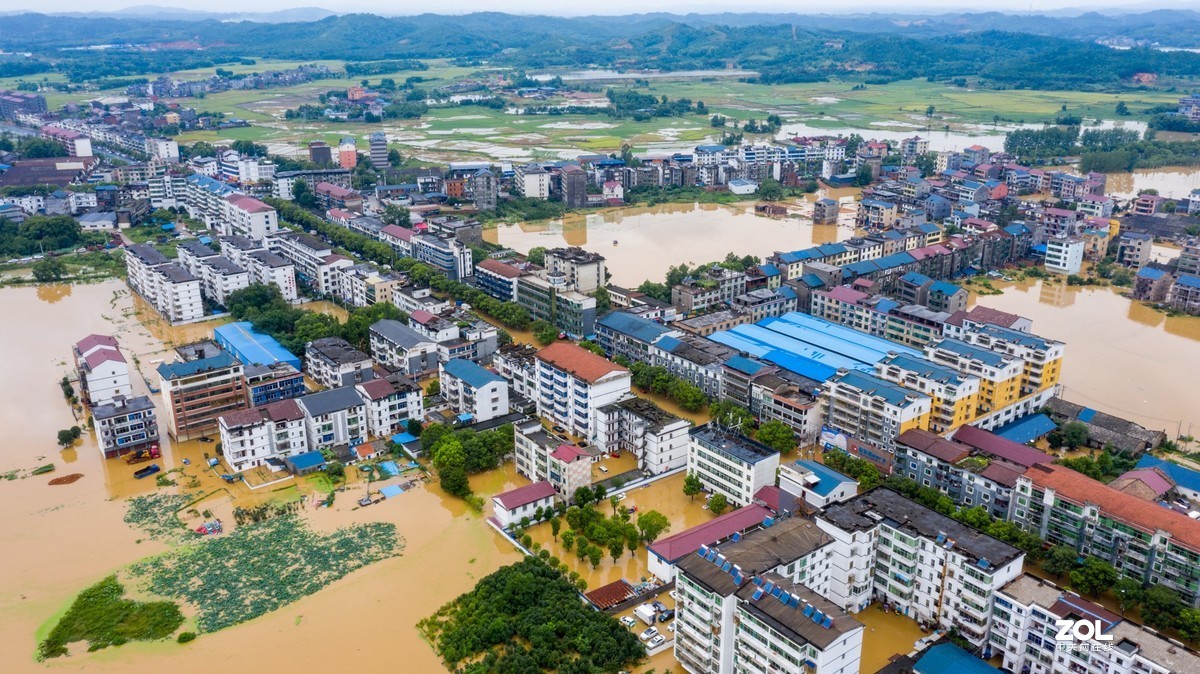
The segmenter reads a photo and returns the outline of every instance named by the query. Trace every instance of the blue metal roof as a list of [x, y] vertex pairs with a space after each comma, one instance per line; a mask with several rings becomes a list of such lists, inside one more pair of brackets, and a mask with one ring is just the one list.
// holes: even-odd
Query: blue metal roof
[[765, 263], [758, 266], [765, 276], [774, 276], [781, 275], [781, 272], [775, 264]]
[[825, 285], [824, 281], [815, 274], [812, 273], [802, 274], [801, 278], [805, 283], [811, 287], [816, 288], [822, 287]]
[[296, 469], [303, 470], [320, 466], [326, 463], [324, 456], [318, 451], [312, 451], [292, 456], [288, 459]]
[[655, 345], [665, 351], [672, 352], [683, 343], [675, 337], [668, 336], [664, 336], [655, 343]]
[[1000, 670], [952, 643], [942, 643], [929, 648], [925, 653], [915, 664], [913, 669], [916, 674], [1000, 674]]
[[876, 260], [879, 268], [884, 270], [915, 263], [916, 261], [908, 252], [900, 252], [885, 256]]
[[165, 379], [174, 379], [186, 377], [209, 371], [231, 367], [240, 364], [236, 358], [227, 352], [222, 351], [214, 356], [188, 361], [160, 364], [156, 369], [160, 376]]
[[810, 460], [796, 460], [794, 464], [810, 471], [818, 477], [818, 483], [809, 487], [810, 490], [821, 496], [827, 496], [841, 484], [857, 482], [852, 478], [844, 475], [818, 462]]
[[930, 288], [930, 292], [938, 292], [947, 295], [954, 295], [964, 290], [957, 285], [946, 281], [936, 281]]
[[611, 313], [596, 321], [597, 325], [648, 344], [653, 343], [664, 334], [672, 331], [670, 328], [640, 316], [620, 311]]
[[1176, 284], [1187, 287], [1200, 288], [1200, 277], [1186, 274], [1181, 274], [1176, 280]]
[[505, 381], [502, 377], [486, 369], [474, 362], [457, 358], [448, 360], [443, 366], [444, 371], [455, 377], [474, 389], [478, 389], [493, 383]]
[[245, 364], [270, 365], [281, 362], [286, 363], [298, 370], [302, 367], [299, 358], [284, 348], [279, 342], [269, 335], [256, 332], [250, 322], [236, 322], [214, 328], [214, 340]]
[[1055, 430], [1057, 426], [1049, 417], [1043, 414], [1026, 416], [1008, 423], [992, 431], [996, 435], [1017, 443], [1026, 444], [1042, 437]]
[[922, 286], [932, 280], [929, 277], [914, 271], [913, 272], [909, 272], [903, 275], [900, 280], [913, 285]]
[[898, 354], [887, 362], [903, 369], [915, 373], [919, 376], [924, 378], [957, 385], [962, 383], [963, 379], [959, 372], [951, 368], [937, 364], [924, 358], [909, 356], [905, 354]]
[[1194, 491], [1200, 491], [1200, 472], [1169, 461], [1163, 460], [1148, 454], [1143, 454], [1134, 469], [1157, 468], [1164, 472], [1180, 487]]
[[1138, 277], [1154, 280], [1158, 280], [1166, 276], [1166, 272], [1156, 269], [1148, 267], [1144, 267], [1136, 273]]
[[883, 314], [889, 313], [894, 309], [902, 305], [897, 301], [885, 298], [880, 298], [876, 303], [875, 310]]
[[733, 356], [723, 364], [744, 374], [751, 375], [755, 374], [766, 366], [760, 363], [741, 356]]
[[918, 392], [905, 389], [896, 384], [888, 382], [863, 372], [851, 370], [839, 377], [838, 381], [858, 389], [867, 395], [881, 398], [890, 404], [897, 406], [904, 406], [910, 398], [929, 398]]

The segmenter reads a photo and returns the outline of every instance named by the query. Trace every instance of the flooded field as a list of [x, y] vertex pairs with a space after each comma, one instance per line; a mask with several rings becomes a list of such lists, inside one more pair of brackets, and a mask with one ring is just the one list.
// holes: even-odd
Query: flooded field
[[[829, 196], [844, 201], [839, 225], [814, 226], [810, 219], [802, 217], [775, 219], [754, 215], [752, 204], [725, 205], [711, 204], [667, 204], [650, 207], [622, 208], [603, 212], [571, 214], [561, 220], [505, 225], [484, 232], [484, 239], [524, 252], [534, 247], [578, 246], [605, 255], [612, 282], [620, 286], [635, 287], [648, 279], [661, 282], [670, 266], [684, 262], [696, 264], [722, 259], [729, 251], [741, 256], [749, 254], [764, 257], [776, 251], [798, 249], [848, 238], [853, 232], [853, 190], [839, 190]], [[811, 213], [811, 200], [805, 199], [788, 202], [789, 209], [799, 216]]]
[[1148, 169], [1137, 169], [1132, 172], [1107, 174], [1106, 193], [1114, 197], [1128, 199], [1136, 196], [1141, 190], [1156, 189], [1162, 196], [1170, 198], [1180, 198], [1187, 197], [1191, 191], [1200, 187], [1200, 166], [1183, 166]]
[[1189, 378], [1181, 375], [1181, 367], [1188, 368], [1200, 361], [1200, 317], [1169, 316], [1121, 295], [1119, 289], [1108, 287], [1095, 288], [1069, 287], [1053, 280], [996, 285], [1005, 289], [1004, 294], [979, 298], [980, 304], [1032, 318], [1034, 333], [1067, 343], [1063, 372], [1064, 398], [1133, 420], [1150, 428], [1167, 430], [1168, 435], [1187, 433], [1190, 424], [1200, 426], [1200, 411], [1195, 388]]
[[[0, 672], [63, 671], [210, 673], [217, 669], [244, 669], [243, 658], [270, 643], [287, 647], [270, 649], [273, 669], [311, 672], [314, 663], [328, 660], [332, 648], [346, 668], [387, 666], [401, 658], [407, 671], [444, 672], [437, 658], [412, 625], [470, 587], [480, 577], [520, 557], [459, 500], [444, 495], [435, 485], [417, 488], [367, 510], [354, 509], [354, 498], [340, 498], [333, 509], [309, 510], [307, 517], [314, 528], [326, 530], [364, 521], [392, 521], [407, 542], [403, 554], [354, 573], [317, 594], [238, 627], [204, 635], [187, 647], [172, 643], [133, 644], [41, 665], [32, 660], [38, 638], [80, 590], [126, 565], [167, 549], [124, 524], [124, 497], [155, 491], [153, 481], [132, 479], [133, 468], [118, 460], [103, 461], [89, 431], [73, 447], [60, 451], [55, 444], [55, 431], [77, 424], [57, 384], [69, 368], [71, 343], [92, 332], [116, 334], [132, 363], [150, 375], [157, 359], [168, 358], [167, 346], [208, 334], [214, 323], [173, 328], [160, 321], [118, 281], [91, 285], [0, 289], [0, 309], [9, 320], [19, 315], [22, 329], [0, 330], [0, 345], [10, 357], [1, 358], [0, 422], [7, 433], [0, 474], [55, 462], [58, 471], [49, 475], [0, 481], [0, 504], [7, 516], [0, 563]], [[198, 494], [225, 488], [218, 477], [197, 467], [214, 445], [195, 442], [172, 444], [164, 435], [163, 471], [182, 467], [184, 457], [192, 461], [185, 474], [171, 473], [185, 492]], [[284, 491], [250, 495], [245, 486], [236, 486], [239, 505], [275, 498], [291, 498], [314, 487], [303, 482]], [[516, 485], [511, 472], [497, 471], [472, 479], [481, 493], [490, 494]], [[219, 491], [203, 503], [219, 514], [229, 507], [229, 493]], [[48, 487], [50, 478], [80, 472], [84, 477], [70, 485]], [[387, 647], [358, 636], [381, 631], [387, 634]], [[135, 393], [149, 393], [135, 377]]]

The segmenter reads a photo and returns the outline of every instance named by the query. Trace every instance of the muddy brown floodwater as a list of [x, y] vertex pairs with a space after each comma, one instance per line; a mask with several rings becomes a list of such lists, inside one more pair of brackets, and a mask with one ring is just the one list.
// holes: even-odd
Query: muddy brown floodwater
[[1069, 287], [1057, 279], [1015, 283], [993, 283], [1005, 293], [977, 298], [980, 304], [1032, 318], [1035, 334], [1065, 342], [1066, 350], [1062, 379], [1066, 399], [1135, 421], [1149, 428], [1165, 430], [1171, 436], [1188, 432], [1190, 425], [1200, 427], [1200, 400], [1191, 373], [1200, 361], [1200, 317], [1170, 317], [1143, 304], [1129, 300], [1113, 287]]
[[[796, 216], [776, 219], [754, 215], [753, 204], [666, 204], [649, 207], [620, 208], [596, 212], [571, 214], [560, 220], [504, 225], [484, 232], [484, 239], [524, 252], [534, 247], [576, 246], [605, 255], [613, 283], [633, 288], [648, 279], [661, 282], [670, 266], [683, 262], [698, 264], [721, 259], [730, 251], [740, 256], [750, 254], [763, 257], [780, 250], [793, 250], [844, 239], [852, 235], [854, 214], [853, 197], [857, 189], [823, 191], [805, 198], [781, 202]], [[843, 206], [838, 225], [814, 226], [809, 218], [812, 199], [825, 196], [841, 200]]]
[[[48, 475], [0, 482], [0, 509], [5, 513], [0, 566], [0, 672], [59, 671], [211, 673], [215, 671], [246, 671], [248, 661], [275, 671], [309, 672], [328, 669], [330, 661], [340, 670], [388, 668], [414, 672], [445, 671], [435, 654], [416, 632], [415, 623], [472, 586], [477, 579], [520, 557], [459, 500], [444, 495], [435, 485], [420, 487], [368, 509], [353, 510], [354, 498], [340, 498], [334, 509], [314, 511], [308, 516], [314, 528], [329, 529], [364, 521], [393, 521], [407, 543], [402, 555], [357, 571], [316, 594], [246, 624], [204, 636], [186, 647], [173, 643], [136, 643], [39, 665], [33, 658], [37, 641], [80, 590], [124, 566], [166, 549], [123, 523], [125, 497], [155, 491], [153, 480], [133, 480], [131, 467], [118, 460], [103, 461], [89, 432], [70, 449], [60, 451], [55, 444], [56, 430], [77, 424], [57, 384], [69, 368], [71, 343], [92, 332], [116, 334], [126, 352], [143, 372], [152, 373], [158, 359], [169, 358], [166, 345], [208, 334], [214, 323], [177, 329], [162, 323], [118, 281], [88, 285], [0, 289], [0, 353], [0, 428], [5, 429], [0, 474], [54, 462], [59, 470]], [[180, 467], [183, 457], [192, 460], [186, 473], [200, 482], [190, 493], [225, 487], [215, 475], [200, 471], [201, 459], [213, 446], [197, 442], [173, 444], [166, 439], [161, 464], [165, 471]], [[497, 471], [472, 479], [482, 493], [490, 495], [515, 482], [511, 472]], [[73, 484], [50, 487], [48, 479], [78, 472], [85, 476]], [[238, 486], [239, 504], [269, 497], [246, 497], [245, 486]], [[135, 392], [146, 394], [146, 385], [135, 377]], [[229, 497], [217, 493], [214, 508]]]

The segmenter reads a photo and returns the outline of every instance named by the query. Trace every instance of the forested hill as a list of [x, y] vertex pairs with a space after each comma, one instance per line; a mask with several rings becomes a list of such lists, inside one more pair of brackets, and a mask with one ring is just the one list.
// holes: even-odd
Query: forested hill
[[[1200, 54], [1142, 48], [1119, 50], [1096, 44], [1094, 39], [1149, 31], [1160, 25], [1162, 37], [1200, 36], [1200, 13], [1185, 10], [1113, 17], [1091, 14], [1065, 19], [984, 14], [949, 15], [906, 19], [876, 15], [834, 18], [790, 15], [640, 16], [563, 18], [486, 13], [383, 18], [364, 14], [333, 16], [316, 21], [271, 24], [206, 20], [48, 16], [34, 13], [4, 17], [0, 51], [33, 53], [30, 58], [8, 57], [0, 61], [0, 75], [28, 75], [54, 70], [65, 72], [75, 81], [161, 72], [164, 66], [194, 67], [243, 57], [366, 60], [400, 58], [448, 58], [533, 68], [552, 66], [606, 66], [676, 69], [735, 67], [759, 71], [763, 82], [774, 83], [849, 77], [875, 82], [917, 77], [944, 79], [967, 77], [983, 86], [1087, 89], [1128, 85], [1135, 73], [1153, 73], [1162, 78], [1200, 79]], [[73, 51], [68, 48], [101, 44], [133, 45], [131, 49]]]

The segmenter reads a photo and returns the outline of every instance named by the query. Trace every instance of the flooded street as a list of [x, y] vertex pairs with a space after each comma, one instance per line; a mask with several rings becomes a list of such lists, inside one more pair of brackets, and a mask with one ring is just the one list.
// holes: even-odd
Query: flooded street
[[1004, 294], [979, 298], [980, 304], [1031, 318], [1035, 334], [1066, 342], [1066, 354], [1062, 379], [1066, 399], [1133, 420], [1147, 427], [1165, 430], [1169, 436], [1188, 432], [1189, 424], [1200, 427], [1200, 399], [1190, 378], [1181, 375], [1181, 368], [1190, 371], [1200, 359], [1200, 317], [1170, 316], [1122, 296], [1117, 288], [1068, 287], [1056, 281], [1040, 281], [996, 285], [1005, 289]]
[[[576, 246], [605, 255], [613, 284], [634, 288], [647, 279], [661, 282], [670, 266], [681, 263], [698, 264], [722, 259], [729, 251], [741, 256], [749, 254], [764, 257], [776, 251], [798, 249], [848, 238], [853, 232], [853, 190], [838, 190], [830, 197], [842, 200], [842, 214], [838, 225], [813, 226], [808, 219], [789, 218], [775, 219], [754, 215], [753, 204], [666, 204], [649, 207], [638, 207], [583, 214], [571, 214], [561, 220], [505, 225], [483, 232], [486, 240], [524, 252], [534, 247]], [[781, 201], [797, 214], [811, 213], [811, 199]]]
[[[0, 506], [6, 514], [0, 581], [0, 672], [72, 671], [205, 673], [221, 669], [243, 670], [246, 654], [261, 652], [265, 643], [287, 646], [270, 650], [272, 670], [312, 671], [316, 662], [327, 662], [333, 649], [343, 667], [380, 667], [402, 660], [405, 671], [444, 672], [437, 657], [413, 628], [416, 622], [468, 588], [479, 578], [520, 557], [459, 500], [444, 495], [435, 485], [417, 488], [366, 510], [354, 510], [354, 499], [340, 498], [334, 508], [309, 512], [312, 527], [325, 530], [365, 521], [394, 522], [406, 543], [402, 554], [354, 573], [318, 593], [246, 624], [200, 637], [194, 644], [137, 643], [40, 665], [32, 659], [38, 640], [79, 591], [126, 565], [167, 549], [123, 523], [125, 496], [155, 492], [154, 481], [132, 479], [133, 468], [118, 460], [103, 461], [89, 431], [74, 446], [61, 452], [54, 443], [56, 430], [78, 424], [63, 398], [57, 382], [69, 369], [71, 344], [91, 332], [115, 334], [132, 363], [151, 376], [157, 359], [168, 358], [167, 346], [209, 334], [215, 322], [175, 329], [160, 321], [118, 281], [90, 285], [0, 288], [0, 307], [10, 327], [0, 332], [0, 375], [7, 384], [0, 390], [0, 420], [7, 435], [0, 474], [54, 462], [58, 470], [48, 475], [0, 481]], [[184, 475], [171, 473], [185, 493], [201, 494], [227, 487], [214, 473], [199, 470], [204, 452], [213, 452], [213, 445], [196, 442], [172, 444], [164, 433], [163, 472], [182, 467], [183, 457], [192, 460]], [[474, 478], [482, 494], [515, 483], [510, 472], [498, 471]], [[273, 498], [271, 490], [251, 495], [244, 485], [235, 486], [239, 505]], [[78, 472], [84, 477], [70, 486], [47, 486], [49, 479]], [[381, 630], [387, 631], [387, 646], [354, 635]], [[220, 513], [229, 496], [220, 491], [204, 503]], [[134, 378], [135, 393], [147, 394], [146, 385]], [[22, 317], [19, 329], [12, 329], [14, 316]]]

